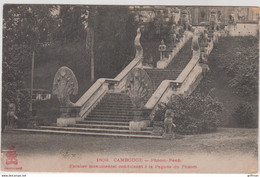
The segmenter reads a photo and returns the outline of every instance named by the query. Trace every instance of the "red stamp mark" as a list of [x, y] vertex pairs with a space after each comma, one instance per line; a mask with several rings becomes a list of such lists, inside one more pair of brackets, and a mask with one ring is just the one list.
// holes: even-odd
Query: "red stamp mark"
[[10, 146], [5, 155], [6, 156], [5, 163], [6, 167], [4, 168], [7, 170], [22, 170], [22, 167], [17, 167], [18, 163], [18, 159], [17, 158], [18, 154], [15, 149], [15, 146]]
[[7, 150], [6, 157], [7, 157], [6, 160], [6, 165], [8, 165], [12, 164], [17, 165], [18, 163], [18, 159], [17, 158], [18, 154], [17, 154], [14, 146], [10, 146], [8, 152]]

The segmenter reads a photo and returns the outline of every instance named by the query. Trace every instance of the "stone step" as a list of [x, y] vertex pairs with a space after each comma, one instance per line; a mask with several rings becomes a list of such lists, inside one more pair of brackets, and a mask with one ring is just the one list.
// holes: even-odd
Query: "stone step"
[[117, 115], [122, 116], [134, 116], [134, 112], [129, 112], [131, 113], [125, 112], [103, 112], [96, 110], [97, 111], [93, 110], [89, 115], [106, 115], [113, 116]]
[[79, 123], [86, 124], [95, 124], [110, 125], [124, 125], [129, 126], [129, 122], [115, 121], [101, 121], [95, 120], [97, 121], [89, 120], [85, 120], [81, 121], [77, 121], [77, 124], [81, 124]]
[[129, 126], [117, 125], [108, 125], [92, 124], [74, 124], [73, 127], [80, 127], [91, 128], [95, 128], [110, 129], [116, 129], [125, 130], [129, 130]]
[[24, 132], [33, 133], [41, 133], [58, 134], [62, 134], [79, 135], [94, 136], [111, 137], [117, 137], [134, 138], [145, 138], [158, 139], [162, 139], [162, 136], [146, 135], [142, 135], [124, 134], [103, 133], [91, 132], [78, 132], [70, 131], [54, 130], [32, 129], [16, 129], [13, 131], [21, 132], [26, 133]]
[[97, 106], [93, 109], [111, 110], [111, 109], [116, 110], [139, 110], [134, 108], [135, 107], [121, 106]]
[[115, 98], [111, 98], [107, 97], [106, 98], [102, 98], [102, 101], [109, 101], [114, 102], [112, 101], [117, 102], [131, 102], [131, 101], [130, 97], [129, 99]]
[[128, 95], [124, 94], [111, 94], [113, 95], [109, 94], [107, 94], [103, 97], [106, 98], [110, 98], [115, 99], [113, 98], [126, 99], [130, 99], [130, 97]]
[[114, 119], [131, 119], [134, 117], [131, 115], [108, 115], [110, 114], [106, 115], [102, 114], [101, 115], [95, 114], [97, 115], [93, 114], [95, 115], [91, 115], [91, 112], [86, 118], [88, 119], [91, 118], [89, 119], [94, 118], [99, 118]]
[[121, 96], [125, 97], [129, 97], [127, 94], [123, 93], [107, 93], [106, 96], [118, 96], [123, 97]]
[[103, 121], [118, 122], [129, 122], [134, 118], [121, 118], [123, 119], [117, 118], [104, 118], [106, 117], [102, 118], [97, 117], [95, 118], [87, 118], [83, 120], [90, 121]]
[[133, 106], [133, 104], [129, 102], [130, 103], [126, 102], [121, 102], [113, 101], [115, 102], [109, 101], [102, 101], [97, 105], [103, 105], [101, 106], [106, 105], [104, 106], [108, 105], [112, 105], [115, 106], [119, 105], [120, 106]]
[[152, 131], [153, 129], [153, 127], [146, 127], [142, 128], [142, 131]]
[[142, 113], [142, 110], [138, 109], [140, 110], [123, 109], [94, 109], [90, 112], [93, 113]]
[[115, 94], [110, 95], [112, 94], [107, 94], [102, 98], [109, 98], [116, 99], [116, 98], [120, 99], [124, 99], [129, 100], [130, 98], [128, 95], [124, 94], [117, 94], [113, 95]]
[[149, 131], [134, 131], [126, 130], [110, 129], [106, 129], [90, 128], [73, 127], [65, 127], [49, 126], [40, 126], [40, 129], [58, 130], [72, 131], [83, 132], [94, 132], [101, 133], [99, 132], [106, 133], [111, 133], [115, 134], [113, 133], [124, 134], [138, 134], [149, 135], [153, 132]]
[[131, 110], [136, 111], [141, 110], [143, 109], [136, 108], [132, 106], [128, 106], [116, 105], [98, 105], [94, 108], [97, 109], [107, 109], [112, 108], [120, 110]]
[[192, 44], [192, 39], [190, 39], [180, 50], [177, 54], [173, 59], [171, 63], [170, 62], [166, 69], [173, 70], [183, 70], [186, 66], [192, 57], [192, 53], [193, 53], [191, 48]]

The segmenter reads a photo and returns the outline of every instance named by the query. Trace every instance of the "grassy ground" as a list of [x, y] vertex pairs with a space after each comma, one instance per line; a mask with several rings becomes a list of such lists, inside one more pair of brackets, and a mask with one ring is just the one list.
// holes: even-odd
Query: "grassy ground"
[[[67, 168], [69, 164], [114, 164], [113, 159], [129, 157], [148, 159], [156, 158], [165, 159], [171, 158], [180, 159], [181, 163], [175, 163], [176, 165], [185, 164], [196, 165], [197, 169], [181, 169], [177, 170], [173, 169], [163, 170], [158, 172], [209, 172], [213, 173], [228, 172], [251, 172], [256, 171], [257, 161], [257, 129], [220, 128], [217, 132], [209, 134], [178, 136], [178, 139], [172, 140], [140, 139], [133, 139], [83, 136], [36, 134], [2, 134], [2, 150], [7, 150], [10, 146], [14, 146], [19, 155], [20, 165], [23, 165], [24, 170], [35, 171], [73, 171]], [[74, 169], [74, 171], [90, 171], [97, 172], [106, 171], [106, 169], [96, 169], [96, 171], [92, 169]], [[106, 163], [102, 162], [97, 163], [97, 158], [107, 158], [111, 161]], [[164, 163], [146, 162], [151, 165], [169, 165], [169, 163]], [[126, 169], [120, 172], [137, 172], [137, 169]], [[139, 163], [124, 163], [124, 165], [135, 164]], [[152, 170], [147, 172], [156, 172], [156, 168]]]

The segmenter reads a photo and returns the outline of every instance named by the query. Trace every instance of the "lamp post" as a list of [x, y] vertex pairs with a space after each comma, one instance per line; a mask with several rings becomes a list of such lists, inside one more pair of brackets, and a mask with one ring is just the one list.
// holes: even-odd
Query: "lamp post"
[[32, 104], [33, 89], [33, 84], [34, 70], [34, 60], [35, 52], [33, 51], [32, 59], [31, 74], [31, 79], [30, 94], [30, 106], [29, 110], [31, 114], [31, 117], [33, 115], [32, 112], [32, 106], [33, 102]]

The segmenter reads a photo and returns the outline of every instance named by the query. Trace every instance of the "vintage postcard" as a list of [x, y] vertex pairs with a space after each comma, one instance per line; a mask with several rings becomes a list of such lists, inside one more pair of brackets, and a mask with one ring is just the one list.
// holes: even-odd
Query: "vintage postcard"
[[121, 5], [55, 4], [3, 4], [2, 65], [1, 172], [68, 172], [129, 173], [240, 173], [253, 174], [258, 173], [258, 111], [259, 49], [259, 29], [260, 7], [234, 6]]

